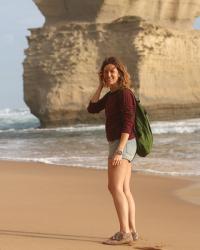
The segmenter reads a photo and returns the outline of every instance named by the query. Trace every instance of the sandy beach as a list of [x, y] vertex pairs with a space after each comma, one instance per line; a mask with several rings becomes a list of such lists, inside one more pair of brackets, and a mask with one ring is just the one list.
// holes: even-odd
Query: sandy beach
[[[28, 163], [5, 161], [0, 161], [0, 195], [1, 199], [0, 208], [0, 250], [80, 250], [113, 249], [117, 247], [103, 245], [101, 242], [118, 230], [118, 222], [111, 196], [107, 189], [107, 171], [51, 165], [36, 163]], [[145, 175], [133, 172], [131, 184], [131, 187], [135, 197], [137, 213], [137, 229], [140, 235], [140, 240], [132, 246], [117, 246], [118, 249], [135, 249], [152, 250], [157, 249], [196, 250], [200, 249], [199, 229], [200, 219], [200, 195], [199, 178], [168, 177]]]

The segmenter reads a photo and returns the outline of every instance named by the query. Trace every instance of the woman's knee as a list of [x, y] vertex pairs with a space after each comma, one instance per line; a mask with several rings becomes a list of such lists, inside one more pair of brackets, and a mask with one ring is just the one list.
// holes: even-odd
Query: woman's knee
[[126, 197], [131, 197], [132, 195], [130, 188], [129, 187], [127, 188], [123, 188], [123, 191]]
[[111, 194], [116, 194], [124, 192], [123, 191], [123, 187], [121, 187], [118, 185], [108, 184], [108, 190], [109, 190]]

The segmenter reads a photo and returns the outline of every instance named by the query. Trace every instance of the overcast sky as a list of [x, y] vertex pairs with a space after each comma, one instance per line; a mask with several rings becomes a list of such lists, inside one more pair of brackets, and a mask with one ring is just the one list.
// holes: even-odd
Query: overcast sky
[[12, 108], [25, 107], [23, 100], [23, 82], [22, 78], [23, 70], [22, 63], [24, 59], [24, 50], [28, 45], [26, 40], [26, 36], [30, 33], [27, 29], [33, 27], [38, 27], [42, 26], [44, 22], [44, 18], [38, 9], [32, 1], [33, 0], [15, 0], [11, 1], [5, 0], [0, 0], [1, 5], [0, 12], [0, 109], [5, 108]]
[[[29, 31], [26, 29], [33, 27], [41, 27], [44, 22], [44, 18], [40, 12], [32, 1], [33, 0], [15, 0], [11, 1], [5, 0], [0, 0], [0, 65], [0, 109], [9, 108], [18, 108], [25, 107], [23, 100], [23, 82], [22, 78], [23, 70], [22, 63], [24, 59], [24, 50], [27, 46], [26, 36], [29, 35]], [[199, 17], [194, 26], [196, 29], [200, 29], [200, 19]]]

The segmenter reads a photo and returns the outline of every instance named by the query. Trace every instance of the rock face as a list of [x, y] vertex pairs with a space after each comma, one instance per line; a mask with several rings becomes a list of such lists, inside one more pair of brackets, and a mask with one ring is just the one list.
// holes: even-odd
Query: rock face
[[99, 116], [92, 116], [87, 114], [86, 107], [90, 97], [98, 83], [97, 73], [104, 58], [111, 55], [117, 56], [126, 64], [131, 75], [136, 91], [154, 119], [165, 119], [170, 117], [192, 117], [200, 113], [200, 80], [198, 76], [200, 71], [200, 39], [199, 32], [189, 30], [196, 15], [200, 14], [200, 1], [184, 1], [184, 4], [179, 4], [180, 1], [156, 0], [145, 1], [127, 0], [116, 1], [112, 0], [65, 0], [34, 0], [45, 17], [46, 21], [43, 28], [30, 29], [31, 34], [28, 38], [29, 48], [25, 51], [26, 57], [24, 63], [24, 98], [32, 113], [38, 117], [43, 127], [60, 126], [74, 122], [86, 122], [103, 118]]
[[139, 16], [151, 22], [155, 22], [164, 25], [171, 26], [175, 26], [183, 28], [187, 28], [191, 29], [192, 23], [195, 17], [200, 15], [200, 1], [198, 0], [136, 0], [33, 0], [37, 5], [45, 17], [46, 21], [45, 25], [50, 25], [56, 22], [62, 22], [60, 21], [69, 22], [83, 22], [104, 23], [108, 23], [113, 21], [121, 17], [126, 16]]

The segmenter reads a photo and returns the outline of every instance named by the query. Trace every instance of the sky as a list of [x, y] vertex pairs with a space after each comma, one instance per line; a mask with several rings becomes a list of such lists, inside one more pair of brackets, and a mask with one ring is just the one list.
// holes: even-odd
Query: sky
[[11, 108], [22, 108], [26, 106], [23, 100], [23, 80], [22, 78], [23, 70], [24, 50], [28, 45], [26, 37], [31, 33], [26, 29], [36, 27], [41, 27], [44, 22], [44, 18], [32, 0], [15, 0], [11, 1], [5, 0], [0, 0], [1, 5], [0, 12], [0, 109]]
[[[30, 33], [27, 28], [41, 27], [44, 22], [44, 18], [32, 0], [15, 0], [11, 1], [5, 0], [0, 0], [1, 5], [0, 12], [0, 109], [11, 108], [9, 109], [18, 108], [22, 108], [26, 107], [26, 106], [23, 100], [23, 77], [22, 79], [23, 70], [24, 50], [28, 46], [26, 38]], [[196, 29], [200, 29], [200, 17], [194, 21], [193, 27]]]

